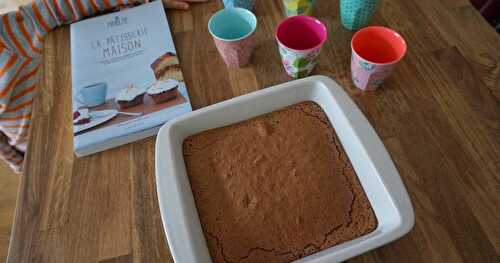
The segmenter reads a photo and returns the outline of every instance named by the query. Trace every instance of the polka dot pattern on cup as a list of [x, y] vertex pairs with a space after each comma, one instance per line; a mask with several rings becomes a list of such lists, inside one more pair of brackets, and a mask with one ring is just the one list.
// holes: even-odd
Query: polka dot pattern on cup
[[363, 27], [367, 26], [376, 10], [379, 4], [379, 0], [341, 0], [340, 2], [341, 20], [342, 24], [349, 30], [357, 30]]

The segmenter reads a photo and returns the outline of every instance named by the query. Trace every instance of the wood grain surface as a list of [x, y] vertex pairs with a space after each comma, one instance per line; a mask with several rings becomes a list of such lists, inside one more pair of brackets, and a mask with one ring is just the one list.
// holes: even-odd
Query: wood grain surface
[[[407, 188], [416, 212], [416, 225], [409, 234], [397, 241], [348, 261], [351, 262], [500, 262], [500, 38], [467, 0], [421, 0], [417, 1], [385, 0], [371, 23], [392, 27], [405, 37], [409, 45], [408, 54], [382, 88], [376, 92], [361, 93], [354, 88], [350, 80], [349, 65], [350, 55], [349, 42], [353, 33], [344, 29], [339, 22], [339, 1], [318, 1], [314, 15], [326, 23], [330, 37], [323, 50], [315, 73], [330, 76], [341, 84], [363, 111], [382, 139], [393, 159]], [[77, 160], [73, 155], [71, 109], [69, 29], [63, 27], [46, 37], [45, 57], [38, 97], [35, 104], [33, 125], [24, 176], [21, 183], [8, 262], [172, 262], [166, 242], [158, 209], [154, 177], [154, 137]], [[273, 33], [277, 24], [283, 17], [281, 1], [258, 0], [255, 11], [258, 17], [257, 44], [250, 66], [242, 69], [228, 69], [217, 52], [206, 27], [210, 15], [222, 7], [221, 2], [213, 0], [206, 4], [193, 5], [189, 12], [169, 11], [168, 16], [192, 103], [195, 109], [289, 80], [282, 68]]]
[[21, 175], [15, 173], [10, 169], [6, 163], [0, 161], [0, 262], [5, 262], [7, 257], [11, 233], [17, 194], [21, 179]]

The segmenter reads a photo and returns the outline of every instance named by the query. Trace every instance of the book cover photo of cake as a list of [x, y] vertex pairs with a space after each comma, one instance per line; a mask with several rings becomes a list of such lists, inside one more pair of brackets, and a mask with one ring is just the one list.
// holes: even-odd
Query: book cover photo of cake
[[161, 125], [175, 117], [192, 110], [170, 30], [161, 0], [102, 16], [85, 20], [71, 25], [72, 91], [74, 146], [77, 157], [101, 151], [150, 136], [155, 135]]

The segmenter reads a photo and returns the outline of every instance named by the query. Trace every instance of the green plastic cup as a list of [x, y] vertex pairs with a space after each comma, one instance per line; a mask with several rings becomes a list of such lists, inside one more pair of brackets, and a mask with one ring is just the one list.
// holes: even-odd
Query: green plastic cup
[[340, 5], [341, 21], [344, 27], [350, 30], [354, 31], [364, 27], [368, 25], [379, 4], [379, 0], [341, 0]]
[[283, 0], [284, 7], [286, 16], [306, 15], [309, 16], [312, 14], [313, 9], [315, 5], [316, 0]]

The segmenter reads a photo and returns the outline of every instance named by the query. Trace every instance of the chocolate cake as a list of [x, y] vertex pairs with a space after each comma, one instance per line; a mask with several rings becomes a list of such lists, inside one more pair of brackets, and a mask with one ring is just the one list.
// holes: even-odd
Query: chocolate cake
[[377, 227], [377, 219], [335, 132], [322, 109], [314, 102], [302, 102], [271, 113], [229, 126], [210, 130], [188, 137], [183, 144], [183, 153], [188, 175], [205, 237], [213, 262], [289, 262], [369, 233]]
[[118, 104], [122, 110], [130, 108], [144, 103], [144, 90], [138, 88], [137, 86], [133, 85], [129, 85], [127, 88], [120, 90], [115, 99], [115, 100]]
[[164, 81], [158, 81], [153, 84], [146, 92], [149, 96], [151, 96], [156, 104], [160, 104], [176, 98], [178, 93], [178, 88], [179, 82], [175, 80], [171, 79]]

